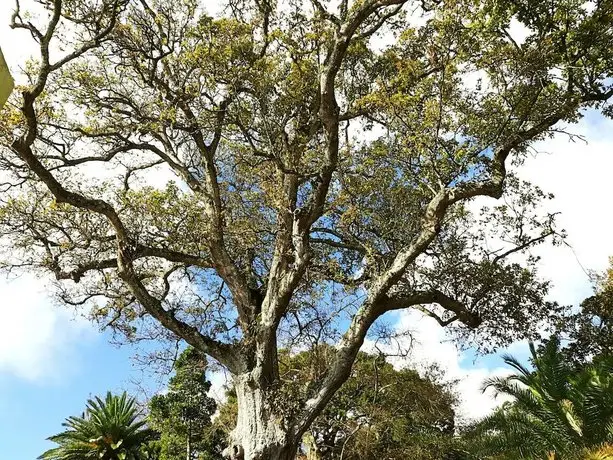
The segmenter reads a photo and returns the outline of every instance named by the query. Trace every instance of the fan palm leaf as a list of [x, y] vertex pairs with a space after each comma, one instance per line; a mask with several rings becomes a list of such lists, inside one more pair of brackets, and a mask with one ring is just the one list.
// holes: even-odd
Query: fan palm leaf
[[484, 389], [491, 388], [495, 393], [510, 396], [514, 402], [505, 404], [495, 413], [484, 419], [475, 426], [471, 435], [480, 458], [537, 459], [553, 458], [558, 459], [599, 459], [610, 454], [613, 441], [613, 358], [601, 357], [589, 365], [579, 369], [572, 366], [560, 351], [560, 341], [555, 337], [538, 350], [530, 344], [532, 371], [512, 356], [504, 356], [505, 363], [514, 369], [515, 373], [506, 377], [490, 378], [484, 382]]
[[153, 432], [147, 428], [144, 420], [139, 419], [136, 401], [125, 393], [119, 395], [107, 394], [104, 400], [98, 397], [88, 400], [85, 412], [80, 416], [69, 416], [63, 424], [65, 430], [47, 439], [59, 445], [47, 451], [40, 456], [39, 460], [86, 460], [90, 459], [105, 460], [141, 460], [140, 447], [153, 438]]

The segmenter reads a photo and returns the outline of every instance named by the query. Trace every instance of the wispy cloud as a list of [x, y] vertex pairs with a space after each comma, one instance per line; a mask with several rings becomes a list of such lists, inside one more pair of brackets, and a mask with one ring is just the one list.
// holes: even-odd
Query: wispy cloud
[[31, 381], [40, 382], [57, 380], [63, 375], [72, 373], [78, 357], [77, 349], [85, 341], [90, 340], [94, 333], [90, 324], [83, 319], [74, 316], [68, 310], [54, 306], [45, 292], [45, 285], [38, 279], [27, 275], [13, 280], [1, 279], [0, 284], [0, 374], [6, 374]]

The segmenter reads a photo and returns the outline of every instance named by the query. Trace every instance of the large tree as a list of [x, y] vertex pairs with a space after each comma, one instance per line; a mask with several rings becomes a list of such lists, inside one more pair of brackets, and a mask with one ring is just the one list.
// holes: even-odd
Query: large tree
[[[309, 1], [231, 0], [210, 13], [196, 0], [39, 0], [35, 14], [27, 16], [18, 2], [11, 25], [37, 42], [40, 54], [26, 66], [22, 86], [0, 117], [4, 195], [0, 216], [2, 239], [8, 246], [6, 265], [54, 273], [60, 301], [89, 308], [93, 318], [131, 338], [182, 339], [221, 364], [233, 375], [239, 410], [229, 454], [237, 459], [293, 459], [300, 439], [346, 379], [371, 326], [387, 312], [415, 307], [456, 330], [463, 343], [489, 347], [533, 334], [540, 320], [551, 315], [551, 306], [542, 300], [548, 285], [537, 278], [533, 259], [517, 256], [555, 233], [551, 216], [536, 213], [542, 192], [514, 179], [506, 170], [510, 160], [521, 161], [531, 145], [578, 119], [583, 108], [604, 109], [613, 92], [612, 1], [456, 0], [447, 1], [371, 0]], [[277, 346], [302, 347], [322, 341], [335, 343], [335, 355], [324, 375], [298, 395], [288, 395], [280, 379]], [[503, 204], [472, 214], [466, 204], [477, 197], [503, 198]], [[521, 41], [509, 31], [512, 23], [525, 25], [528, 37]]]

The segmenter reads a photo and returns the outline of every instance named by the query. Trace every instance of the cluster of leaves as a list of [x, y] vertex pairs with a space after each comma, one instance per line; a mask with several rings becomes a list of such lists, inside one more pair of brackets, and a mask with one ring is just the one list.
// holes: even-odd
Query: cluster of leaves
[[[349, 378], [320, 416], [315, 421], [309, 430], [308, 439], [314, 459], [329, 460], [341, 458], [349, 460], [373, 460], [387, 458], [418, 458], [426, 460], [438, 460], [450, 458], [457, 446], [454, 436], [456, 399], [450, 388], [436, 382], [431, 378], [420, 377], [416, 371], [406, 368], [397, 370], [381, 356], [360, 353]], [[290, 367], [286, 375], [308, 383], [316, 357], [300, 354], [290, 361]]]

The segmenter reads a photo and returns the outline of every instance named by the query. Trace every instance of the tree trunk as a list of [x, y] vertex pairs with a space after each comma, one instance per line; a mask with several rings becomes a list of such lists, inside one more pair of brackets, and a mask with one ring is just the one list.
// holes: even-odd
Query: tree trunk
[[188, 423], [188, 430], [186, 448], [186, 460], [192, 460], [191, 438], [192, 433], [191, 430], [191, 419]]
[[298, 449], [298, 441], [289, 431], [288, 427], [284, 426], [282, 416], [273, 410], [270, 403], [271, 395], [266, 395], [264, 390], [259, 385], [255, 384], [251, 375], [235, 377], [235, 388], [237, 396], [238, 408], [237, 424], [230, 437], [231, 443], [224, 453], [225, 457], [234, 460], [294, 460]]

